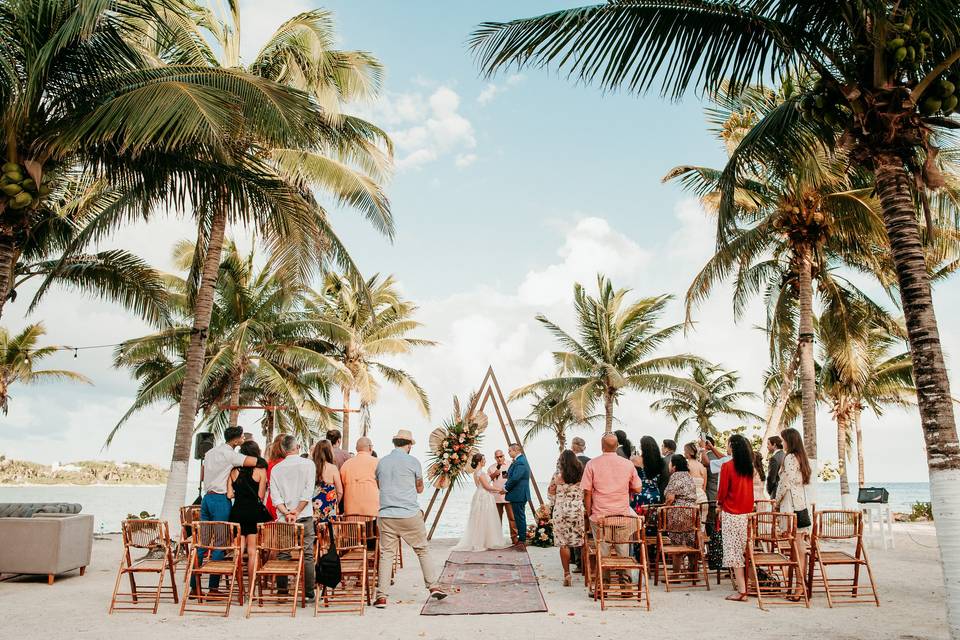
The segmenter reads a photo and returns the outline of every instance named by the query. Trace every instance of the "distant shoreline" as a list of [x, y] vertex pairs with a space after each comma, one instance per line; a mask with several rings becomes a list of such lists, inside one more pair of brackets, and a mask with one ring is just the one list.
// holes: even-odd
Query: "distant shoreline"
[[9, 487], [21, 487], [25, 488], [46, 487], [56, 488], [75, 487], [165, 487], [165, 484], [118, 483], [0, 483], [0, 488]]

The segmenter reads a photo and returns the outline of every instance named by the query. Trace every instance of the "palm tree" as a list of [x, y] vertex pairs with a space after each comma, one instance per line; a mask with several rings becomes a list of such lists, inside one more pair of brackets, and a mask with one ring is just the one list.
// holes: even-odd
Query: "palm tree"
[[614, 419], [614, 406], [626, 390], [663, 394], [676, 387], [694, 388], [694, 384], [669, 372], [684, 368], [700, 360], [691, 355], [656, 356], [658, 349], [683, 328], [681, 324], [659, 327], [658, 322], [671, 296], [665, 295], [642, 298], [630, 304], [625, 303], [629, 289], [614, 289], [611, 281], [602, 275], [597, 275], [598, 297], [589, 296], [580, 282], [574, 285], [574, 301], [578, 338], [573, 337], [543, 315], [535, 318], [551, 332], [565, 350], [553, 353], [558, 372], [555, 376], [529, 384], [512, 392], [511, 400], [539, 391], [545, 393], [558, 392], [564, 395], [575, 419], [584, 421], [596, 403], [602, 403], [605, 420], [605, 433], [611, 433]]
[[560, 453], [567, 449], [567, 437], [574, 429], [583, 428], [592, 428], [592, 422], [602, 416], [596, 415], [589, 416], [582, 420], [576, 418], [571, 409], [568, 401], [559, 391], [545, 393], [538, 390], [532, 390], [527, 394], [532, 400], [531, 411], [527, 417], [517, 420], [517, 426], [522, 430], [526, 430], [522, 440], [525, 445], [541, 434], [550, 434], [556, 439]]
[[[389, 203], [380, 186], [388, 173], [392, 146], [384, 132], [368, 122], [343, 113], [342, 104], [376, 95], [380, 84], [380, 63], [364, 52], [338, 51], [330, 13], [318, 10], [298, 14], [281, 25], [242, 72], [248, 76], [280, 86], [310, 99], [312, 106], [320, 106], [307, 115], [312, 137], [306, 141], [234, 136], [231, 140], [240, 155], [262, 159], [264, 172], [304, 198], [308, 205], [302, 217], [287, 214], [281, 225], [283, 232], [265, 237], [273, 253], [291, 276], [304, 280], [332, 257], [356, 279], [359, 272], [330, 225], [327, 212], [313, 196], [313, 188], [336, 203], [360, 210], [377, 229], [392, 238], [393, 224]], [[185, 496], [186, 470], [213, 304], [214, 292], [230, 213], [222, 203], [213, 203], [198, 224], [198, 252], [191, 278], [199, 281], [193, 305], [193, 325], [186, 363], [173, 456], [162, 515], [174, 517]], [[161, 58], [181, 63], [204, 64], [215, 70], [241, 69], [239, 3], [229, 3], [229, 15], [221, 16], [203, 7], [195, 7], [192, 21], [176, 21], [176, 38], [155, 50]], [[248, 207], [239, 220], [260, 220], [262, 211]]]
[[[161, 202], [182, 206], [189, 198], [196, 207], [229, 189], [238, 194], [246, 190], [247, 204], [269, 206], [251, 183], [260, 177], [255, 162], [229, 162], [225, 140], [244, 134], [280, 141], [302, 136], [306, 119], [288, 116], [298, 110], [306, 115], [316, 110], [307, 97], [231, 69], [213, 69], [188, 63], [167, 67], [146, 49], [173, 39], [170, 23], [185, 17], [178, 0], [126, 0], [122, 2], [77, 3], [70, 0], [26, 0], [0, 3], [0, 128], [3, 133], [0, 211], [5, 221], [0, 227], [0, 315], [13, 285], [15, 267], [37, 229], [56, 214], [59, 182], [79, 172], [129, 190], [107, 209], [114, 224], [142, 214]], [[113, 225], [95, 224], [86, 231], [87, 236], [106, 233]]]
[[647, 91], [659, 78], [661, 93], [677, 98], [691, 88], [713, 92], [728, 78], [733, 91], [782, 73], [795, 63], [814, 70], [822, 81], [769, 113], [743, 140], [728, 172], [726, 198], [733, 198], [732, 188], [741, 167], [757, 158], [778, 155], [802, 157], [819, 144], [831, 146], [842, 139], [854, 164], [874, 174], [905, 317], [930, 474], [932, 499], [948, 597], [948, 622], [953, 637], [960, 638], [960, 561], [956, 560], [960, 521], [960, 455], [954, 411], [917, 218], [918, 207], [925, 209], [929, 189], [937, 189], [941, 180], [936, 162], [937, 132], [958, 127], [949, 116], [956, 107], [957, 64], [960, 59], [960, 21], [954, 0], [916, 2], [843, 0], [825, 3], [791, 0], [761, 2], [633, 0], [565, 10], [533, 18], [481, 25], [472, 36], [472, 45], [488, 74], [507, 66], [547, 65], [554, 60], [579, 80], [639, 92]]
[[160, 273], [137, 256], [122, 249], [112, 249], [89, 253], [73, 243], [92, 218], [123, 199], [123, 192], [101, 180], [94, 180], [87, 176], [66, 174], [56, 186], [46, 210], [37, 212], [36, 222], [23, 245], [13, 273], [14, 278], [7, 299], [16, 302], [18, 288], [41, 277], [44, 282], [37, 290], [27, 310], [31, 312], [55, 284], [119, 304], [148, 322], [164, 323], [169, 321], [166, 287]]
[[[399, 295], [394, 277], [375, 275], [359, 287], [340, 275], [329, 274], [323, 290], [308, 300], [307, 310], [315, 319], [318, 329], [328, 343], [326, 352], [330, 358], [340, 363], [349, 376], [338, 381], [343, 399], [342, 429], [344, 442], [349, 444], [351, 402], [352, 394], [358, 392], [362, 412], [369, 416], [367, 408], [375, 402], [379, 390], [378, 376], [397, 387], [413, 401], [425, 416], [429, 416], [430, 404], [426, 394], [410, 373], [386, 363], [381, 358], [398, 356], [410, 353], [414, 348], [435, 345], [432, 341], [412, 337], [408, 334], [422, 326], [414, 317], [417, 307]], [[370, 425], [365, 421], [362, 427], [362, 435], [367, 435]]]
[[755, 393], [738, 390], [739, 378], [736, 372], [724, 370], [717, 365], [706, 363], [695, 363], [690, 366], [689, 386], [679, 387], [670, 390], [667, 397], [654, 402], [649, 406], [652, 410], [666, 414], [678, 424], [674, 439], [679, 440], [684, 432], [694, 426], [701, 439], [707, 436], [717, 437], [718, 429], [714, 419], [725, 416], [729, 416], [742, 420], [759, 422], [763, 418], [737, 405], [740, 401], [757, 398]]
[[[287, 282], [269, 259], [261, 270], [254, 270], [254, 252], [242, 257], [234, 244], [228, 242], [219, 272], [197, 408], [202, 418], [198, 428], [218, 433], [227, 426], [236, 426], [239, 411], [226, 408], [247, 405], [284, 407], [280, 410], [265, 409], [261, 422], [270, 440], [274, 431], [296, 434], [307, 444], [332, 423], [331, 413], [325, 405], [332, 380], [345, 373], [338, 363], [316, 349], [325, 345], [317, 338], [313, 319], [304, 312], [304, 290]], [[140, 384], [135, 400], [107, 438], [107, 445], [134, 413], [156, 404], [174, 405], [181, 402], [190, 332], [190, 280], [167, 276], [174, 319], [174, 326], [161, 328], [158, 332], [127, 341], [116, 351], [114, 366], [128, 368]], [[175, 248], [175, 261], [186, 271], [194, 261], [195, 246], [183, 242]]]
[[0, 326], [0, 410], [6, 416], [8, 412], [10, 397], [10, 387], [15, 384], [35, 384], [51, 379], [60, 379], [93, 384], [87, 377], [73, 371], [52, 369], [38, 370], [33, 367], [38, 363], [61, 349], [56, 346], [38, 346], [39, 340], [46, 332], [41, 322], [28, 325], [17, 334], [11, 336], [6, 328]]
[[[796, 347], [802, 400], [802, 418], [805, 448], [812, 461], [817, 459], [816, 400], [814, 360], [814, 283], [821, 285], [828, 261], [838, 256], [857, 255], [860, 263], [871, 263], [874, 246], [883, 240], [883, 225], [875, 202], [870, 198], [870, 188], [855, 188], [847, 174], [846, 159], [819, 150], [802, 158], [773, 158], [738, 181], [736, 197], [730, 202], [721, 196], [722, 171], [698, 166], [679, 166], [670, 171], [664, 180], [680, 179], [684, 187], [698, 193], [706, 207], [731, 223], [718, 227], [717, 252], [695, 278], [686, 296], [688, 320], [693, 306], [709, 295], [714, 286], [731, 273], [735, 274], [734, 309], [739, 317], [749, 299], [763, 288], [789, 294], [773, 307], [774, 314], [768, 318], [768, 327], [784, 321], [780, 316], [788, 309], [799, 314], [799, 332], [789, 334]], [[791, 97], [796, 85], [786, 81], [777, 92], [751, 86], [736, 96], [717, 95], [718, 106], [710, 111], [708, 120], [731, 154], [735, 154], [740, 140], [763, 116]], [[775, 353], [788, 350], [772, 344]]]

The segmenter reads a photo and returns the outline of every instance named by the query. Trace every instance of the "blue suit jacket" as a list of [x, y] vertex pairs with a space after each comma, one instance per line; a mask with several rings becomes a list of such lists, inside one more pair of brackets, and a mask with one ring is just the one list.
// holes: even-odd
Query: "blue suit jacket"
[[509, 469], [507, 480], [504, 486], [506, 493], [505, 497], [506, 501], [513, 503], [523, 503], [530, 500], [530, 491], [529, 487], [530, 473], [530, 469], [527, 463], [525, 455], [522, 454], [514, 459]]

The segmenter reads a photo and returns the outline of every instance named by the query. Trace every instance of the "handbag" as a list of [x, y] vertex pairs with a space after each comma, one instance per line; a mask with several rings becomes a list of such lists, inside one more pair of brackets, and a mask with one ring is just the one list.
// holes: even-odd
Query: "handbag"
[[328, 588], [332, 589], [336, 587], [340, 584], [342, 577], [341, 560], [336, 547], [332, 523], [327, 522], [330, 542], [328, 549], [316, 562], [316, 582]]
[[795, 512], [797, 528], [803, 528], [810, 527], [812, 523], [809, 512], [809, 509], [805, 508], [805, 509]]
[[707, 562], [710, 570], [722, 569], [723, 545], [723, 536], [718, 517], [716, 522], [713, 527], [708, 540]]

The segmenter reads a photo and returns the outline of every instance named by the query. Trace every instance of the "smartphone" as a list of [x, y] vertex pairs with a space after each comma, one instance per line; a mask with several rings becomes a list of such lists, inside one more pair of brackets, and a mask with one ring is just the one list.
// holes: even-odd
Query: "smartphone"
[[501, 477], [503, 478], [507, 478], [508, 476], [508, 475], [507, 471], [502, 471], [501, 473]]

